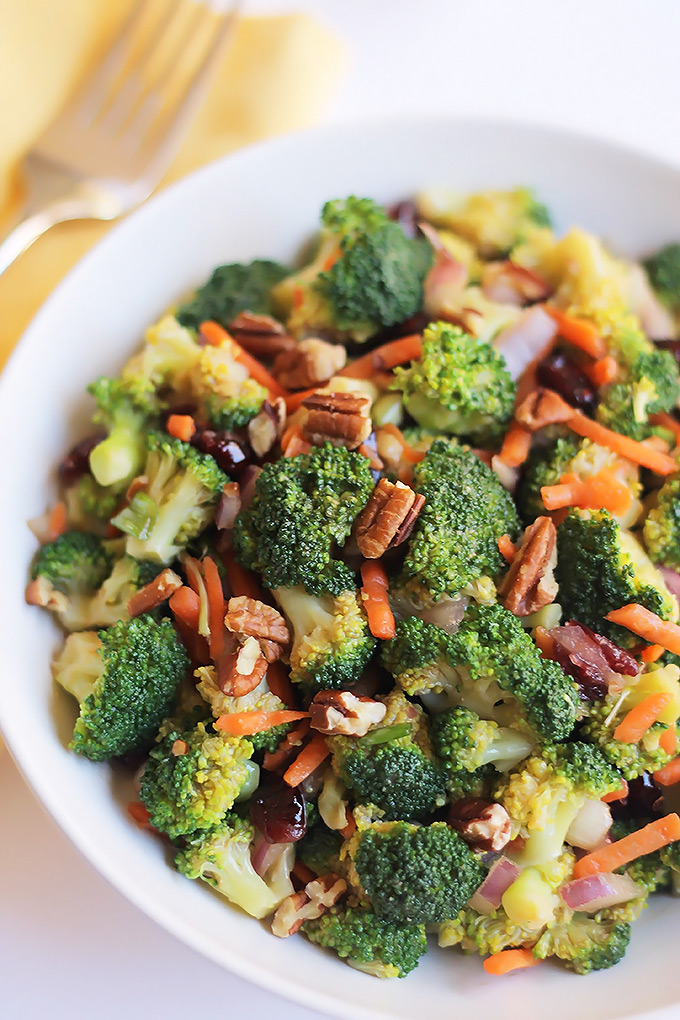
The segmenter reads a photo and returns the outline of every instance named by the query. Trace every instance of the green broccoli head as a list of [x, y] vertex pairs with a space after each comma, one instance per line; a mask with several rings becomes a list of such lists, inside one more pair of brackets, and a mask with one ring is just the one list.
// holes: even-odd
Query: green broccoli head
[[665, 847], [659, 852], [661, 866], [663, 867], [673, 891], [676, 895], [680, 892], [680, 842], [677, 841]]
[[646, 547], [652, 562], [680, 570], [680, 476], [673, 476], [666, 480], [659, 491], [657, 503], [650, 511], [644, 523], [643, 532]]
[[146, 436], [158, 406], [151, 383], [137, 378], [130, 380], [101, 377], [87, 388], [97, 403], [97, 411], [93, 418], [96, 423], [105, 425], [108, 435], [91, 450], [89, 457], [90, 470], [96, 482], [103, 487], [113, 486], [120, 487], [140, 473], [146, 452]]
[[422, 216], [436, 225], [453, 231], [473, 244], [484, 258], [496, 258], [506, 255], [516, 246], [528, 240], [537, 228], [549, 228], [552, 224], [547, 206], [538, 201], [531, 189], [519, 187], [511, 190], [491, 190], [465, 195], [455, 192], [427, 192], [418, 196], [418, 207]]
[[[266, 675], [252, 692], [239, 698], [225, 694], [220, 688], [215, 667], [211, 665], [198, 667], [194, 675], [198, 679], [197, 688], [198, 693], [210, 707], [215, 718], [231, 713], [251, 711], [272, 712], [279, 711], [285, 708], [284, 702], [269, 689]], [[291, 723], [284, 723], [249, 736], [248, 739], [255, 751], [261, 750], [273, 753], [285, 736], [295, 724]]]
[[77, 519], [86, 523], [94, 521], [109, 521], [119, 507], [124, 498], [125, 486], [115, 485], [108, 487], [100, 486], [91, 474], [87, 473], [80, 478], [76, 484], [68, 489], [66, 497], [69, 509], [69, 517]]
[[34, 580], [42, 578], [50, 584], [53, 589], [69, 596], [93, 593], [102, 583], [110, 572], [113, 560], [111, 545], [98, 536], [88, 532], [74, 530], [65, 532], [53, 541], [42, 546], [35, 557], [31, 575]]
[[558, 558], [556, 576], [559, 586], [559, 599], [567, 618], [576, 619], [624, 647], [631, 647], [638, 639], [625, 629], [606, 620], [606, 614], [628, 603], [637, 602], [666, 619], [675, 619], [678, 614], [677, 600], [669, 592], [660, 573], [653, 565], [637, 540], [618, 525], [607, 511], [572, 510], [557, 529]]
[[492, 764], [499, 771], [505, 771], [513, 767], [530, 753], [534, 743], [527, 735], [509, 727], [500, 727], [496, 722], [480, 719], [479, 714], [461, 706], [443, 711], [432, 718], [430, 733], [434, 753], [444, 766], [457, 786], [460, 772], [474, 773], [485, 766]]
[[[672, 868], [669, 866], [673, 853], [678, 854], [678, 844], [676, 843], [637, 858], [625, 866], [616, 870], [620, 873], [625, 873], [644, 890], [645, 895], [630, 902], [638, 906], [640, 899], [644, 904], [648, 894], [668, 890], [671, 886]], [[615, 819], [608, 834], [615, 841], [621, 839], [652, 821], [651, 816], [643, 819], [637, 818]]]
[[144, 471], [149, 481], [146, 490], [135, 494], [127, 507], [115, 519], [116, 525], [128, 535], [126, 546], [127, 553], [135, 558], [167, 563], [173, 560], [190, 540], [198, 535], [211, 521], [222, 491], [229, 479], [219, 468], [212, 457], [200, 453], [189, 444], [162, 433], [152, 432], [148, 438], [148, 449]]
[[318, 818], [313, 817], [317, 805], [307, 804], [307, 821], [308, 827], [304, 836], [296, 844], [296, 856], [317, 875], [322, 875], [330, 873], [341, 874], [344, 870], [340, 857], [343, 841], [338, 832], [330, 829]]
[[294, 892], [290, 877], [295, 855], [294, 847], [290, 844], [262, 877], [255, 871], [251, 858], [251, 847], [254, 836], [252, 824], [233, 813], [227, 813], [219, 823], [206, 831], [195, 832], [184, 839], [184, 847], [175, 857], [175, 866], [180, 873], [191, 879], [202, 879], [227, 899], [254, 917], [262, 918], [273, 912], [285, 898]]
[[275, 310], [271, 292], [273, 287], [286, 277], [290, 271], [284, 266], [271, 260], [257, 259], [249, 263], [234, 263], [217, 266], [208, 281], [199, 288], [190, 300], [181, 305], [177, 311], [177, 318], [183, 326], [197, 330], [203, 321], [212, 320], [227, 328], [240, 312], [247, 311], [257, 314], [273, 315]]
[[293, 637], [290, 655], [290, 677], [293, 682], [302, 684], [310, 691], [344, 688], [358, 680], [372, 655], [377, 642], [370, 633], [366, 616], [360, 597], [355, 589], [335, 595], [312, 595], [301, 586], [275, 588], [274, 594], [289, 623]]
[[404, 977], [417, 966], [420, 958], [428, 950], [424, 925], [417, 924], [402, 925], [380, 918], [370, 910], [347, 907], [334, 907], [319, 918], [302, 924], [302, 933], [313, 943], [332, 950], [356, 969], [381, 978]]
[[671, 351], [655, 349], [650, 342], [643, 338], [649, 349], [644, 350], [628, 366], [624, 363], [620, 372], [620, 378], [600, 391], [597, 413], [597, 419], [608, 428], [640, 441], [652, 434], [653, 428], [649, 420], [651, 415], [670, 411], [676, 404], [680, 395], [680, 385], [677, 362]]
[[571, 920], [551, 926], [541, 935], [533, 948], [533, 955], [539, 959], [555, 957], [563, 962], [566, 968], [578, 974], [586, 974], [611, 967], [618, 963], [624, 956], [629, 944], [631, 931], [630, 924], [601, 921], [577, 913]]
[[474, 893], [484, 878], [484, 869], [467, 845], [450, 826], [443, 822], [436, 822], [428, 826], [420, 826], [403, 821], [377, 822], [356, 832], [347, 847], [353, 871], [352, 877], [367, 896], [376, 915], [381, 919], [401, 925], [437, 923], [454, 916]]
[[446, 920], [438, 930], [438, 943], [440, 947], [460, 946], [463, 952], [495, 955], [510, 947], [532, 946], [536, 942], [537, 932], [535, 927], [526, 927], [511, 920], [502, 908], [495, 910], [488, 914], [480, 914], [470, 907], [464, 907], [454, 919]]
[[643, 265], [651, 283], [659, 298], [673, 312], [680, 310], [680, 244], [673, 243], [665, 246], [644, 260]]
[[516, 538], [519, 531], [519, 522], [513, 501], [495, 474], [469, 448], [438, 439], [433, 442], [425, 457], [414, 469], [413, 488], [426, 498], [410, 539], [402, 570], [396, 581], [396, 588], [402, 588], [417, 601], [432, 602], [444, 595], [475, 592], [475, 585], [485, 576], [496, 576], [504, 566], [496, 541], [504, 533]]
[[516, 617], [497, 603], [490, 606], [471, 606], [456, 634], [451, 635], [434, 625], [412, 617], [398, 623], [396, 637], [383, 646], [383, 663], [407, 694], [417, 695], [429, 692], [445, 693], [452, 706], [461, 705], [485, 719], [493, 720], [503, 727], [512, 725], [546, 740], [562, 740], [569, 736], [578, 717], [579, 701], [576, 687], [556, 663], [542, 658], [530, 637]]
[[250, 778], [252, 770], [249, 761], [253, 753], [253, 745], [248, 740], [227, 736], [214, 730], [210, 724], [201, 721], [189, 729], [171, 729], [151, 751], [140, 785], [140, 799], [147, 809], [153, 826], [173, 838], [211, 829], [221, 823]]
[[247, 425], [259, 412], [268, 395], [268, 391], [254, 380], [250, 379], [247, 386], [241, 386], [238, 393], [233, 396], [226, 396], [215, 394], [208, 395], [204, 402], [204, 412], [210, 428], [220, 431], [225, 431], [229, 432]]
[[430, 325], [424, 332], [421, 358], [406, 368], [396, 368], [393, 388], [402, 390], [405, 409], [422, 427], [437, 432], [466, 437], [477, 443], [490, 441], [500, 435], [512, 417], [516, 387], [507, 369], [503, 356], [495, 351], [487, 341], [471, 336], [458, 327], [445, 322], [438, 322]]
[[70, 635], [52, 667], [55, 681], [75, 697], [81, 706], [70, 746], [77, 753], [96, 761], [106, 760], [147, 745], [152, 741], [162, 720], [172, 706], [178, 687], [188, 668], [188, 657], [170, 621], [159, 622], [146, 615], [127, 621], [119, 621], [107, 630], [99, 632], [85, 631]]
[[266, 584], [273, 588], [301, 586], [316, 594], [327, 592], [337, 594], [355, 587], [354, 574], [345, 564], [332, 558], [336, 544], [341, 545], [349, 535], [354, 520], [367, 502], [374, 486], [367, 457], [328, 443], [307, 453], [266, 464], [257, 480], [252, 501], [239, 515], [234, 530], [234, 547], [239, 562], [262, 575]]

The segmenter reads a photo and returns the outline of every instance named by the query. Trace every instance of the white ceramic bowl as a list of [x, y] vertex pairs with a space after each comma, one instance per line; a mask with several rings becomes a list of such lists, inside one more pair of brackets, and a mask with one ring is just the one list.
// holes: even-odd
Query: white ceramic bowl
[[671, 898], [660, 898], [636, 924], [626, 961], [613, 970], [582, 978], [548, 965], [502, 980], [485, 976], [478, 959], [434, 948], [406, 981], [381, 982], [352, 970], [299, 938], [276, 941], [262, 925], [231, 908], [202, 884], [187, 881], [173, 871], [158, 842], [135, 828], [125, 815], [125, 796], [109, 768], [89, 763], [66, 751], [73, 719], [72, 704], [53, 690], [48, 661], [60, 638], [47, 615], [24, 605], [23, 592], [35, 542], [24, 522], [42, 511], [53, 493], [54, 467], [69, 444], [84, 432], [87, 408], [83, 387], [100, 373], [115, 373], [140, 340], [143, 331], [176, 297], [203, 280], [217, 263], [261, 256], [290, 260], [315, 225], [324, 200], [353, 193], [391, 202], [427, 185], [474, 189], [524, 184], [536, 187], [562, 229], [579, 222], [626, 253], [637, 254], [680, 236], [680, 171], [630, 151], [550, 129], [467, 120], [422, 120], [328, 129], [266, 143], [206, 167], [155, 198], [118, 227], [69, 275], [34, 320], [0, 381], [0, 434], [5, 437], [0, 532], [3, 536], [2, 641], [0, 648], [0, 726], [22, 771], [53, 816], [87, 858], [139, 907], [189, 945], [248, 979], [309, 1006], [344, 1017], [489, 1016], [512, 1020], [605, 1020], [680, 1016], [680, 970], [675, 961], [680, 912]]

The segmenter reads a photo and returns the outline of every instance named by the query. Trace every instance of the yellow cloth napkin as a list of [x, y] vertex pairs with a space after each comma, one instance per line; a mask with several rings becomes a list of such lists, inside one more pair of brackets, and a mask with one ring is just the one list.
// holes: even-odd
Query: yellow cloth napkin
[[[344, 67], [344, 48], [322, 25], [301, 14], [264, 18], [246, 18], [241, 22], [209, 96], [163, 183], [168, 183], [200, 165], [237, 148], [271, 135], [290, 131], [312, 124], [327, 103]], [[96, 63], [132, 5], [128, 0], [0, 0], [0, 95], [4, 97], [0, 110], [0, 220], [17, 202], [17, 168], [25, 151], [58, 111], [71, 90]], [[41, 303], [67, 271], [110, 228], [109, 224], [86, 221], [58, 225], [41, 238], [0, 278], [0, 369]]]

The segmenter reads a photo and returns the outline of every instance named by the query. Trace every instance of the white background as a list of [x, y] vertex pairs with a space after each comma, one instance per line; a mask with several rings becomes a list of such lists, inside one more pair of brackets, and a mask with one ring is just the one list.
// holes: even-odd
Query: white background
[[[680, 163], [680, 73], [679, 69], [680, 5], [672, 0], [364, 0], [250, 0], [245, 9], [258, 13], [304, 10], [315, 15], [344, 39], [349, 55], [348, 76], [326, 116], [327, 123], [403, 113], [474, 113], [519, 118], [575, 128], [590, 134], [623, 141]], [[33, 798], [4, 749], [0, 751], [0, 988], [2, 1016], [8, 1020], [141, 1020], [150, 1017], [179, 1020], [206, 1013], [260, 1020], [312, 1020], [319, 1015], [265, 993], [201, 958], [143, 916], [100, 878], [72, 847]], [[21, 682], [21, 677], [5, 678], [3, 682]]]

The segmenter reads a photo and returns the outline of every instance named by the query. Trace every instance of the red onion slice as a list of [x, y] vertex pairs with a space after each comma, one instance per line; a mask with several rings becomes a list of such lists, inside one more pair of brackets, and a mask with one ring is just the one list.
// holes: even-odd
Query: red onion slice
[[542, 356], [556, 335], [557, 327], [553, 319], [540, 307], [533, 307], [528, 310], [513, 323], [501, 331], [493, 341], [494, 348], [504, 356], [508, 370], [514, 380], [518, 379], [529, 365]]
[[629, 296], [632, 312], [639, 317], [644, 331], [651, 340], [660, 340], [675, 336], [676, 328], [670, 313], [661, 303], [654, 291], [643, 268], [638, 264], [633, 264], [630, 269], [629, 278]]
[[660, 569], [667, 587], [670, 592], [678, 598], [680, 598], [680, 574], [671, 568], [661, 567]]
[[521, 869], [506, 857], [500, 857], [491, 867], [485, 879], [468, 903], [471, 908], [482, 914], [489, 914], [500, 906], [502, 897], [510, 886], [520, 874]]
[[590, 851], [601, 845], [611, 827], [612, 821], [611, 811], [608, 804], [594, 800], [587, 800], [579, 811], [568, 829], [565, 840], [572, 846]]
[[241, 509], [245, 509], [249, 504], [253, 497], [257, 479], [262, 472], [262, 468], [256, 465], [248, 465], [242, 473], [240, 477], [240, 489]]
[[547, 299], [552, 292], [552, 288], [535, 272], [509, 260], [487, 263], [484, 267], [482, 275], [482, 288], [486, 297], [493, 301], [519, 306]]
[[622, 875], [607, 873], [601, 873], [569, 882], [560, 888], [559, 893], [566, 905], [572, 909], [593, 913], [603, 908], [627, 902], [644, 894], [642, 888], [627, 875]]
[[257, 874], [262, 878], [280, 858], [290, 844], [286, 843], [267, 843], [259, 831], [255, 838], [251, 851], [251, 859], [253, 867]]
[[440, 599], [433, 605], [419, 614], [423, 621], [433, 624], [453, 635], [457, 630], [468, 606], [469, 599], [463, 595], [457, 598], [444, 597]]
[[217, 507], [215, 518], [215, 524], [218, 530], [227, 530], [233, 528], [237, 517], [241, 508], [241, 500], [238, 482], [231, 482], [225, 485]]

